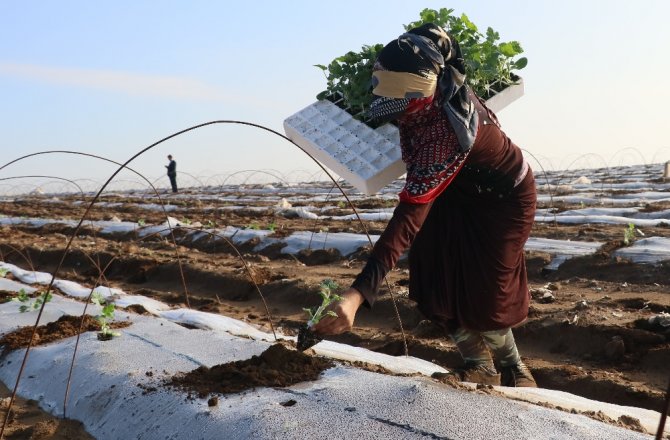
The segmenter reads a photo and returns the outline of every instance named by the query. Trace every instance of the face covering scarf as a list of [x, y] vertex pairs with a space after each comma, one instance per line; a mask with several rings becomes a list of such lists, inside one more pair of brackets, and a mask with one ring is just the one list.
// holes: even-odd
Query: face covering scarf
[[[402, 158], [407, 167], [405, 184], [399, 195], [400, 201], [415, 204], [424, 204], [435, 200], [453, 180], [464, 163], [470, 150], [462, 153], [455, 131], [442, 109], [442, 103], [439, 96], [431, 102], [423, 99], [413, 100], [405, 115], [398, 120]], [[415, 101], [418, 107], [410, 113], [412, 105]]]
[[[381, 69], [399, 73], [407, 73], [424, 77], [427, 83], [433, 75], [437, 76], [437, 87], [442, 97], [442, 108], [453, 128], [458, 140], [460, 152], [466, 152], [471, 148], [476, 137], [478, 122], [478, 117], [465, 84], [465, 65], [459, 45], [441, 28], [432, 24], [426, 24], [409, 31], [385, 46], [380, 53], [377, 62], [377, 70]], [[397, 90], [407, 86], [409, 81], [406, 76], [397, 77], [406, 84], [400, 84], [395, 88], [391, 85], [384, 85], [384, 78], [377, 75], [377, 85], [373, 91], [380, 94], [371, 104], [368, 115], [374, 119], [387, 121], [401, 116], [409, 103], [409, 99], [427, 96], [424, 88], [420, 97], [415, 89], [407, 89], [404, 98]], [[391, 75], [385, 74], [390, 78], [385, 82], [391, 82]], [[373, 86], [375, 81], [373, 76]]]

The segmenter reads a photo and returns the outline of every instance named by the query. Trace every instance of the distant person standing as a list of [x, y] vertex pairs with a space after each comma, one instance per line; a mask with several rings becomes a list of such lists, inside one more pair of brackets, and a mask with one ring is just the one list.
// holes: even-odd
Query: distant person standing
[[167, 174], [170, 180], [171, 185], [172, 187], [172, 191], [173, 193], [177, 193], [178, 191], [176, 179], [176, 161], [174, 160], [172, 155], [168, 155], [167, 157], [170, 162], [169, 163], [169, 164], [165, 166], [167, 169]]

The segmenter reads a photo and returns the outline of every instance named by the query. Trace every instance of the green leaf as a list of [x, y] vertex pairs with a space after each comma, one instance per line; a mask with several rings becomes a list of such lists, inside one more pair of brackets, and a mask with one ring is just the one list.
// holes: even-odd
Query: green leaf
[[330, 310], [325, 313], [326, 316], [329, 316], [337, 318], [339, 316], [333, 311]]
[[22, 305], [19, 307], [19, 311], [22, 313], [26, 312], [27, 311], [29, 307], [26, 305]]
[[431, 9], [425, 9], [421, 12], [420, 16], [423, 22], [433, 22], [436, 20], [437, 16], [436, 11]]
[[516, 55], [517, 55], [517, 51], [514, 48], [512, 44], [507, 42], [508, 43], [501, 43], [499, 46], [500, 52], [504, 55], [508, 57], [512, 57]]
[[115, 305], [112, 303], [108, 303], [108, 304], [104, 306], [102, 310], [102, 314], [107, 317], [113, 317], [113, 316], [115, 309]]
[[494, 31], [491, 27], [488, 27], [486, 33], [486, 38], [487, 42], [493, 43], [494, 42], [498, 40], [499, 40], [500, 36], [498, 32]]
[[101, 306], [106, 302], [103, 295], [100, 293], [96, 291], [95, 293], [94, 291], [91, 297], [91, 302], [96, 305]]
[[528, 61], [526, 57], [522, 57], [515, 61], [513, 65], [514, 65], [515, 69], [520, 70], [526, 67], [528, 63]]
[[25, 289], [20, 289], [18, 296], [14, 298], [12, 298], [13, 301], [26, 302], [28, 302], [30, 298], [26, 292]]
[[313, 65], [313, 66], [318, 68], [324, 71], [328, 70], [326, 69], [328, 68], [324, 65], [320, 64], [317, 64]]
[[472, 31], [476, 31], [478, 30], [476, 25], [470, 21], [466, 14], [464, 12], [461, 16], [461, 19], [462, 21], [466, 27], [467, 28]]

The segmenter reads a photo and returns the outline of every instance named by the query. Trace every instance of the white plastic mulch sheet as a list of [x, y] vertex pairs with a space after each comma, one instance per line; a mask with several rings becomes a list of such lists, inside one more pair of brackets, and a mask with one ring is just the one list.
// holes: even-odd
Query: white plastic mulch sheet
[[[648, 439], [652, 437], [595, 421], [587, 417], [494, 396], [453, 389], [425, 378], [389, 376], [340, 365], [326, 371], [320, 379], [286, 388], [262, 388], [219, 397], [218, 405], [209, 407], [206, 399], [187, 399], [187, 392], [163, 387], [163, 380], [176, 373], [248, 358], [265, 350], [271, 343], [214, 330], [190, 330], [165, 319], [117, 312], [119, 319], [131, 318], [133, 325], [120, 330], [121, 337], [100, 343], [93, 332], [82, 334], [70, 390], [66, 416], [82, 421], [89, 432], [98, 439], [318, 439], [322, 438], [355, 439], [478, 439], [565, 438], [623, 440]], [[74, 347], [74, 337], [59, 342], [32, 348], [19, 389], [20, 396], [37, 400], [42, 407], [56, 415], [62, 415], [65, 385]], [[35, 313], [18, 313], [15, 303], [0, 304], [0, 334], [34, 320]], [[10, 353], [0, 361], [0, 381], [13, 385], [24, 351], [18, 350]], [[82, 303], [55, 295], [46, 308], [72, 314], [82, 313]], [[591, 410], [598, 411], [603, 404], [591, 402]]]
[[670, 260], [670, 238], [660, 237], [649, 237], [651, 238], [640, 239], [636, 241], [629, 247], [622, 248], [615, 251], [613, 255], [625, 258], [635, 263], [661, 263], [659, 262]]
[[[299, 231], [285, 237], [275, 238], [271, 230], [246, 229], [229, 226], [221, 229], [203, 229], [199, 230], [187, 229], [183, 239], [195, 242], [202, 239], [216, 241], [225, 239], [238, 246], [253, 239], [259, 240], [253, 251], [259, 252], [271, 245], [282, 243], [281, 253], [294, 254], [306, 249], [337, 249], [343, 257], [351, 255], [361, 248], [375, 243], [380, 235], [371, 235], [369, 241], [367, 235], [342, 232], [335, 233]], [[548, 268], [555, 269], [565, 261], [575, 256], [594, 253], [603, 243], [547, 239], [530, 237], [524, 249], [547, 252], [554, 257]], [[187, 225], [172, 217], [168, 217], [166, 223], [139, 228], [136, 223], [122, 222], [87, 222], [88, 227], [99, 227], [102, 234], [126, 233], [134, 230], [140, 238], [152, 235], [167, 236], [170, 232], [170, 228], [191, 227], [194, 225]], [[43, 226], [49, 224], [59, 224], [65, 222], [60, 220], [37, 220], [14, 218], [0, 218], [0, 224], [28, 224], [32, 226]], [[386, 221], [393, 215], [389, 209], [380, 212], [362, 215], [366, 220]], [[569, 223], [581, 223], [598, 222], [596, 216], [576, 216], [580, 217]], [[536, 221], [546, 221], [552, 214], [537, 212]], [[654, 225], [664, 220], [648, 220]], [[352, 214], [345, 219], [354, 219]], [[638, 220], [642, 223], [647, 220]], [[308, 215], [303, 212], [302, 216]]]
[[557, 269], [562, 263], [571, 258], [577, 256], [582, 256], [595, 253], [604, 243], [600, 242], [587, 242], [549, 239], [545, 238], [538, 238], [530, 237], [525, 245], [525, 250], [530, 251], [536, 251], [549, 253], [553, 256], [552, 260], [545, 268], [552, 270]]

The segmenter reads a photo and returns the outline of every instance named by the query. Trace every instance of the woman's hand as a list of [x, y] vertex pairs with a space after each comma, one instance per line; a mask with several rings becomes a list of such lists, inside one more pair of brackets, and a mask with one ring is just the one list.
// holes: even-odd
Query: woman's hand
[[316, 324], [311, 329], [318, 334], [331, 335], [339, 334], [351, 329], [354, 322], [355, 315], [359, 307], [364, 301], [363, 295], [354, 288], [350, 288], [340, 295], [342, 299], [330, 305], [327, 310], [333, 311], [337, 314], [337, 318], [331, 316], [327, 316], [323, 318]]

